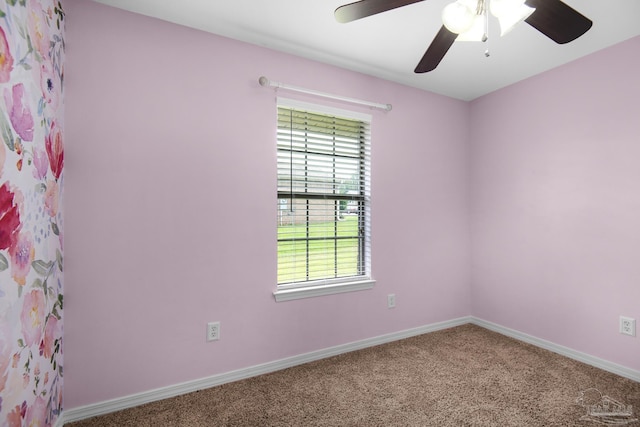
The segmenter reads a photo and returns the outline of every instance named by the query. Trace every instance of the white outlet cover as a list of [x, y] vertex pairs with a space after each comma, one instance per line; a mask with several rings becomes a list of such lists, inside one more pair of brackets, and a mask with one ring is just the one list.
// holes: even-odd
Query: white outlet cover
[[209, 322], [207, 325], [207, 341], [212, 341], [219, 340], [220, 338], [220, 322]]
[[633, 318], [622, 316], [620, 316], [620, 333], [626, 335], [632, 336], [636, 337], [636, 320]]
[[388, 297], [388, 308], [394, 308], [396, 304], [395, 299], [395, 294], [389, 294]]

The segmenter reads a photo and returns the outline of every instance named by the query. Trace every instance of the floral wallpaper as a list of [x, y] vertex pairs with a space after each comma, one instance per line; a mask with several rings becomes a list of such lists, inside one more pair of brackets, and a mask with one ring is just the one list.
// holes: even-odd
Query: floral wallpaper
[[62, 407], [63, 347], [63, 233], [62, 200], [64, 158], [63, 137], [64, 12], [58, 0], [2, 0], [0, 4], [0, 397], [0, 426], [48, 426], [57, 423]]

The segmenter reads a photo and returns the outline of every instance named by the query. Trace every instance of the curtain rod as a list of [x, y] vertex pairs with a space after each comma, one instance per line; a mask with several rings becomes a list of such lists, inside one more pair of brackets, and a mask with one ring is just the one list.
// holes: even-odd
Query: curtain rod
[[271, 87], [280, 88], [302, 93], [309, 94], [330, 99], [348, 102], [367, 106], [387, 111], [391, 111], [393, 105], [389, 104], [374, 103], [369, 101], [335, 95], [290, 85], [278, 82], [270, 81], [266, 76], [261, 76], [258, 80], [259, 84], [264, 87]]

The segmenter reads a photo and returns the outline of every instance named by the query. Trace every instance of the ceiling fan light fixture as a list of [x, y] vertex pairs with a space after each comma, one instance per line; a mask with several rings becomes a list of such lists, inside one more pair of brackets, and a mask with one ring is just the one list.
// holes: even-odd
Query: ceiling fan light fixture
[[[560, 0], [457, 0], [456, 2], [446, 6], [442, 14], [444, 24], [440, 28], [414, 70], [415, 73], [425, 73], [435, 70], [451, 47], [457, 39], [465, 39], [467, 35], [461, 36], [473, 26], [479, 15], [484, 21], [484, 33], [481, 40], [486, 43], [489, 39], [489, 12], [498, 17], [503, 35], [509, 31], [516, 24], [524, 20], [529, 25], [558, 44], [568, 43], [580, 37], [592, 27], [593, 21]], [[425, 0], [358, 0], [339, 7], [334, 12], [337, 21], [345, 23], [420, 2]], [[489, 56], [490, 52], [487, 45], [484, 56]], [[528, 7], [527, 2], [535, 4], [535, 8]]]
[[462, 33], [460, 33], [456, 39], [456, 41], [472, 41], [481, 42], [486, 35], [485, 28], [485, 21], [483, 15], [476, 15], [473, 23], [470, 29]]
[[443, 9], [442, 16], [442, 20], [445, 27], [450, 31], [456, 34], [464, 33], [472, 27], [476, 18], [477, 14], [461, 0], [449, 4]]
[[529, 17], [536, 9], [525, 4], [525, 0], [492, 0], [490, 3], [490, 12], [498, 19], [501, 31], [501, 36], [503, 36], [512, 30], [516, 25]]

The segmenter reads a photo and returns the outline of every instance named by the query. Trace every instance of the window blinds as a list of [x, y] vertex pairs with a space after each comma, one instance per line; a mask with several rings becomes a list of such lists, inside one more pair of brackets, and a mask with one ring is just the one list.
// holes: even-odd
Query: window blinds
[[285, 286], [304, 286], [313, 281], [338, 281], [368, 276], [370, 260], [369, 227], [370, 181], [370, 125], [368, 121], [358, 120], [282, 106], [278, 106], [277, 124], [278, 228], [278, 284]]

